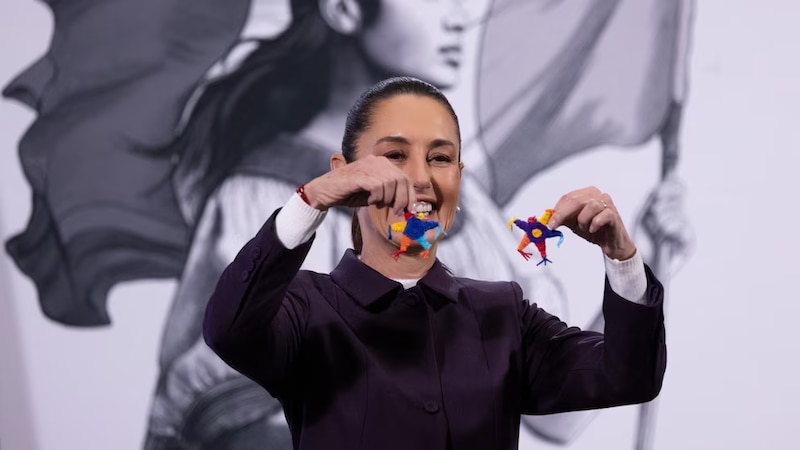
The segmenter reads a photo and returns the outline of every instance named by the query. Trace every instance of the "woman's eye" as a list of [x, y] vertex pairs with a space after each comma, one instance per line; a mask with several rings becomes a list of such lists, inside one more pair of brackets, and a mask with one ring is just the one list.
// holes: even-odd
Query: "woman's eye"
[[439, 163], [448, 163], [452, 162], [452, 158], [447, 155], [439, 154], [440, 155], [435, 155], [430, 158], [429, 161]]
[[392, 151], [385, 154], [385, 157], [388, 159], [397, 161], [401, 161], [405, 159], [405, 155], [403, 152], [399, 151]]

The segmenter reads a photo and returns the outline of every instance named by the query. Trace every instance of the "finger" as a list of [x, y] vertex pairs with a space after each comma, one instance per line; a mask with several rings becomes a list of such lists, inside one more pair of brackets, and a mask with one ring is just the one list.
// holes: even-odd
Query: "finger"
[[682, 195], [682, 186], [676, 183], [664, 182], [657, 187], [655, 192], [657, 197], [662, 198], [668, 198], [673, 196]]
[[397, 179], [390, 179], [384, 182], [384, 202], [382, 206], [392, 207], [394, 204], [396, 196]]
[[676, 221], [682, 218], [683, 214], [683, 210], [682, 205], [673, 203], [667, 204], [658, 204], [653, 208], [653, 212], [659, 222], [667, 222]]
[[[343, 187], [343, 191], [339, 194], [341, 197], [340, 201], [351, 206], [362, 206], [366, 205], [373, 186], [369, 178], [359, 174], [357, 174], [349, 180], [355, 185], [352, 189], [348, 186]], [[365, 200], [362, 205], [361, 198]]]
[[376, 205], [380, 206], [383, 201], [385, 195], [384, 190], [384, 183], [380, 180], [376, 180], [370, 190], [370, 194], [368, 198], [368, 204], [372, 205]]
[[417, 202], [417, 192], [413, 182], [410, 178], [406, 177], [405, 178], [407, 186], [408, 196], [408, 205], [409, 207]]
[[554, 210], [548, 223], [549, 227], [553, 229], [565, 224], [573, 219], [575, 214], [578, 210], [579, 206], [575, 199], [565, 195], [561, 197], [552, 210]]
[[599, 197], [598, 198], [600, 202], [601, 203], [606, 207], [614, 211], [616, 211], [616, 206], [611, 197], [611, 196], [606, 193], [600, 193]]
[[362, 173], [358, 173], [347, 179], [347, 183], [354, 183], [355, 187], [351, 188], [341, 194], [343, 196], [342, 200], [350, 206], [365, 206], [371, 204], [374, 195], [377, 187], [380, 183], [373, 177]]
[[561, 225], [565, 225], [573, 230], [577, 225], [577, 216], [582, 209], [589, 198], [595, 198], [600, 196], [600, 192], [595, 186], [590, 186], [581, 189], [575, 190], [564, 195], [553, 208], [555, 212], [552, 214], [550, 223], [551, 228], [556, 228]]
[[609, 226], [614, 226], [615, 223], [616, 213], [607, 208], [603, 208], [600, 212], [594, 215], [587, 227], [590, 234], [594, 234], [600, 230], [604, 227]]
[[589, 230], [593, 220], [600, 213], [607, 209], [607, 203], [595, 198], [587, 200], [583, 207], [578, 213], [577, 218], [577, 222], [579, 229], [585, 231]]
[[376, 165], [375, 170], [380, 176], [386, 180], [384, 194], [386, 198], [385, 206], [391, 207], [394, 213], [402, 216], [405, 210], [409, 205], [410, 201], [408, 195], [408, 180], [404, 173], [385, 157], [382, 157], [376, 160]]
[[395, 215], [403, 215], [404, 211], [409, 203], [409, 199], [408, 184], [406, 178], [401, 178], [396, 180], [395, 193], [395, 201], [393, 205]]

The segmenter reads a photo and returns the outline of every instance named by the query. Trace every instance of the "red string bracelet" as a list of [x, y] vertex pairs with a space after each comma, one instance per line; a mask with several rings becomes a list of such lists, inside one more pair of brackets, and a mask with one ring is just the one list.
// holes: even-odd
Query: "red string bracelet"
[[302, 184], [297, 187], [296, 193], [298, 193], [301, 197], [304, 202], [310, 206], [311, 206], [310, 202], [307, 197], [304, 188], [305, 186], [306, 185]]

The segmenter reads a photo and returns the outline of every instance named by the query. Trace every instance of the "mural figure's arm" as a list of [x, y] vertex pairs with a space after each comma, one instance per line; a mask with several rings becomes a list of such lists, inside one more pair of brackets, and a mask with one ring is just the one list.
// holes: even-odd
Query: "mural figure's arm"
[[217, 281], [225, 268], [234, 258], [239, 249], [258, 231], [270, 212], [282, 206], [296, 188], [282, 181], [268, 178], [238, 175], [228, 178], [209, 199], [200, 218], [194, 234], [186, 267], [181, 278], [167, 318], [161, 345], [160, 366], [163, 371], [179, 356], [188, 350], [201, 336], [202, 319], [208, 299], [213, 291]]
[[[246, 242], [260, 229], [268, 213], [282, 206], [295, 189], [293, 185], [271, 178], [238, 175], [228, 178], [209, 200], [200, 219], [192, 246], [189, 261], [167, 318], [160, 357], [160, 372], [149, 419], [148, 442], [170, 439], [204, 445], [233, 430], [249, 430], [248, 424], [265, 419], [281, 411], [280, 405], [261, 388], [229, 367], [202, 341], [201, 330], [202, 319], [208, 301], [224, 269]], [[335, 250], [333, 216], [317, 230], [317, 238], [303, 267], [319, 271], [329, 271], [334, 259]], [[275, 442], [286, 442], [286, 448], [290, 448], [288, 428], [268, 423]], [[237, 411], [226, 420], [209, 419], [208, 415], [218, 414], [220, 410]]]

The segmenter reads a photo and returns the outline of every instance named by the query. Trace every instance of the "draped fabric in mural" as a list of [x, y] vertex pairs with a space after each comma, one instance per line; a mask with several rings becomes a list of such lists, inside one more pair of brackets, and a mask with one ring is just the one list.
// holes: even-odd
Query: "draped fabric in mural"
[[[205, 303], [221, 271], [273, 210], [282, 205], [297, 185], [327, 170], [330, 154], [337, 149], [349, 103], [367, 86], [388, 75], [415, 75], [449, 91], [470, 78], [476, 89], [469, 93], [479, 125], [476, 134], [464, 137], [467, 166], [463, 180], [461, 213], [450, 237], [441, 243], [439, 256], [460, 276], [517, 280], [550, 311], [559, 314], [569, 302], [559, 281], [543, 272], [519, 274], [515, 237], [501, 232], [507, 218], [503, 209], [527, 182], [573, 155], [605, 145], [633, 147], [659, 137], [663, 152], [662, 174], [639, 216], [650, 240], [649, 264], [666, 280], [671, 266], [687, 252], [689, 240], [684, 233], [677, 168], [681, 112], [686, 97], [685, 76], [692, 7], [690, 0], [601, 0], [585, 2], [542, 0], [251, 0], [120, 0], [113, 2], [80, 0], [49, 3], [56, 21], [50, 50], [6, 87], [3, 93], [35, 109], [38, 117], [20, 141], [20, 162], [33, 191], [32, 212], [26, 228], [7, 242], [7, 251], [19, 268], [36, 284], [42, 312], [52, 320], [78, 328], [110, 325], [106, 303], [108, 291], [120, 281], [153, 278], [180, 279], [164, 333], [145, 446], [163, 448], [292, 448], [280, 405], [262, 389], [225, 366], [202, 342], [200, 325]], [[321, 227], [305, 268], [329, 271], [349, 244], [350, 218], [348, 211], [335, 211]], [[525, 417], [523, 430], [566, 445], [597, 413], [578, 412], [546, 417]], [[646, 405], [636, 446], [644, 448], [652, 423]], [[477, 49], [465, 45], [466, 33], [480, 33]], [[474, 50], [478, 63], [468, 71], [462, 63]], [[477, 245], [497, 241], [496, 249]], [[599, 317], [587, 326], [602, 327]]]

